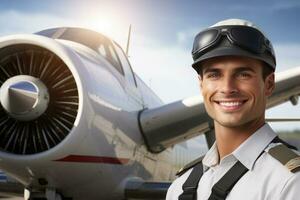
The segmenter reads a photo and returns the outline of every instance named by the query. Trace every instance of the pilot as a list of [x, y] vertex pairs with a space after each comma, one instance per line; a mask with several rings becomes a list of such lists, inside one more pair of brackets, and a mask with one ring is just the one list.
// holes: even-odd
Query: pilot
[[178, 178], [171, 185], [166, 195], [166, 200], [255, 200], [295, 200], [300, 199], [300, 160], [299, 153], [291, 146], [278, 138], [276, 134], [265, 121], [265, 113], [267, 98], [271, 95], [275, 85], [274, 76], [276, 60], [272, 44], [261, 30], [251, 22], [239, 19], [229, 19], [220, 22], [198, 33], [195, 37], [192, 53], [194, 61], [192, 66], [198, 74], [199, 82], [206, 111], [213, 120], [215, 132], [216, 141], [204, 157], [198, 159], [184, 167], [178, 174]]

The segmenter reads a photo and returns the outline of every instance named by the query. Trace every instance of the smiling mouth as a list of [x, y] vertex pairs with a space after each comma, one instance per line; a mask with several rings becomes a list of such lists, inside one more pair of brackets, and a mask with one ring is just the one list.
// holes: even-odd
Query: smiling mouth
[[213, 101], [216, 103], [223, 109], [227, 111], [234, 111], [238, 110], [244, 105], [247, 100], [234, 100], [230, 101], [226, 100], [228, 101]]

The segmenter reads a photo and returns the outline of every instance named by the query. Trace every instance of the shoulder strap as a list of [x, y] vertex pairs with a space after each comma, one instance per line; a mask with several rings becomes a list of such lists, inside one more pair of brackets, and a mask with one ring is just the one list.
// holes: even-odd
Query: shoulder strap
[[242, 163], [238, 161], [235, 164], [217, 183], [212, 187], [212, 191], [210, 196], [208, 200], [225, 200], [227, 196], [234, 186], [238, 181], [248, 170]]
[[[244, 165], [238, 161], [217, 183], [213, 186], [211, 196], [210, 194], [209, 200], [225, 200], [227, 196], [233, 187], [238, 181], [248, 170]], [[179, 196], [179, 200], [196, 200], [197, 198], [197, 192], [198, 184], [203, 174], [203, 167], [202, 162], [199, 162], [193, 169], [191, 173], [185, 182], [182, 187], [183, 191], [183, 193]]]
[[300, 156], [297, 154], [292, 150], [285, 145], [283, 144], [279, 144], [281, 145], [278, 145], [269, 149], [268, 153], [274, 158], [284, 165], [290, 171], [294, 173], [298, 171], [300, 171]]
[[185, 182], [182, 187], [183, 191], [183, 193], [179, 196], [178, 200], [197, 200], [197, 192], [198, 184], [203, 174], [203, 170], [202, 159], [193, 169], [191, 173]]

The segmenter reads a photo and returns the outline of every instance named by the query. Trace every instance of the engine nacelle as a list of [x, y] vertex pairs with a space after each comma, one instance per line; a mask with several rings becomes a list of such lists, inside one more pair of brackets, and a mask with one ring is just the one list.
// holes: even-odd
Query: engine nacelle
[[[18, 41], [18, 36], [11, 40], [6, 40], [6, 43], [15, 43], [8, 45], [1, 45], [0, 56], [0, 80], [2, 83], [0, 96], [1, 102], [0, 115], [1, 121], [0, 128], [1, 132], [0, 147], [1, 151], [19, 155], [37, 154], [48, 150], [56, 146], [68, 136], [74, 126], [78, 114], [79, 106], [79, 100], [78, 87], [73, 74], [68, 66], [62, 59], [64, 56], [59, 56], [51, 50], [42, 46], [37, 42], [30, 44], [30, 41]], [[33, 43], [35, 37], [31, 36]], [[39, 39], [39, 36], [35, 36]]]

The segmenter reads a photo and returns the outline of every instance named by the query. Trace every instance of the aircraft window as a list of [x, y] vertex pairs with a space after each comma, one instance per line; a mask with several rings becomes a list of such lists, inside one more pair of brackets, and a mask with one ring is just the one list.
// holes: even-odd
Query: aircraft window
[[115, 43], [113, 44], [115, 44], [115, 48], [118, 55], [120, 59], [121, 63], [122, 64], [126, 79], [133, 85], [136, 86], [136, 83], [134, 75], [130, 64], [127, 58], [127, 57], [123, 51], [120, 46]]
[[107, 57], [107, 56], [104, 45], [102, 44], [101, 44], [98, 49], [98, 51], [102, 56]]
[[80, 28], [69, 28], [63, 27], [61, 28], [57, 28], [44, 30], [37, 33], [36, 34], [56, 39], [60, 39], [73, 41], [84, 45], [92, 49], [98, 53], [103, 56], [122, 74], [124, 74], [120, 63], [116, 54], [114, 50], [111, 42], [108, 38], [97, 32], [86, 29]]
[[116, 50], [114, 50], [112, 45], [108, 45], [108, 47], [112, 63], [121, 74], [124, 74], [123, 71], [122, 67], [115, 51]]
[[105, 45], [110, 42], [106, 37], [101, 34], [94, 31], [89, 30], [80, 28], [65, 28], [60, 28], [48, 29], [37, 33], [35, 34], [46, 36], [51, 38], [68, 40], [83, 44], [84, 45], [89, 47], [94, 50], [98, 52], [98, 48], [102, 46], [100, 45]]
[[114, 61], [114, 62], [118, 63], [119, 61], [117, 56], [114, 50], [113, 49], [113, 48], [110, 44], [109, 46], [109, 50], [112, 57]]

